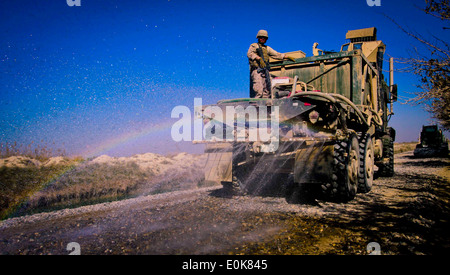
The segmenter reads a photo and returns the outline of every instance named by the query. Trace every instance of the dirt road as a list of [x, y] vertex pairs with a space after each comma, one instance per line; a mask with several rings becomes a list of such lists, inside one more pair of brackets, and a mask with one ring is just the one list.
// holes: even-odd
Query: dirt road
[[262, 197], [240, 196], [228, 197], [222, 194], [220, 187], [215, 187], [145, 196], [121, 201], [14, 218], [0, 222], [0, 254], [67, 254], [71, 253], [90, 254], [308, 254], [367, 254], [368, 243], [377, 244], [382, 254], [436, 254], [449, 253], [450, 247], [449, 237], [450, 159], [412, 159], [412, 152], [397, 154], [395, 161], [396, 175], [391, 178], [377, 178], [370, 194], [358, 194], [356, 199], [345, 205], [306, 198], [293, 203], [280, 196], [266, 196]]

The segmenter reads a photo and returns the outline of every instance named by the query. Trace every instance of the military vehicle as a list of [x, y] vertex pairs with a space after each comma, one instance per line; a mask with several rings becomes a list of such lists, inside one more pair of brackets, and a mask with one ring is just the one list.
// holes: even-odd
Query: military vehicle
[[427, 126], [423, 126], [420, 135], [419, 142], [416, 146], [414, 153], [414, 157], [420, 158], [429, 157], [447, 157], [449, 152], [449, 146], [447, 138], [443, 134], [442, 130], [439, 129], [438, 125], [429, 125]]
[[[197, 143], [204, 143], [208, 159], [205, 171], [205, 181], [221, 182], [225, 190], [236, 193], [255, 194], [261, 193], [267, 182], [299, 186], [306, 184], [315, 184], [327, 200], [345, 202], [353, 199], [357, 192], [365, 193], [371, 190], [376, 165], [381, 176], [392, 176], [394, 172], [394, 158], [393, 143], [395, 139], [395, 130], [387, 125], [393, 113], [392, 104], [397, 99], [397, 86], [393, 84], [393, 59], [390, 60], [390, 86], [385, 82], [383, 72], [383, 56], [386, 48], [384, 43], [376, 38], [376, 28], [347, 31], [348, 43], [342, 45], [339, 52], [326, 53], [317, 51], [315, 55], [307, 57], [302, 51], [289, 52], [289, 56], [294, 56], [295, 61], [270, 60], [270, 73], [272, 77], [271, 98], [245, 98], [221, 100], [215, 104], [195, 108], [197, 117], [203, 119], [204, 127], [204, 139], [193, 141]], [[265, 134], [269, 134], [269, 138], [262, 138]]]

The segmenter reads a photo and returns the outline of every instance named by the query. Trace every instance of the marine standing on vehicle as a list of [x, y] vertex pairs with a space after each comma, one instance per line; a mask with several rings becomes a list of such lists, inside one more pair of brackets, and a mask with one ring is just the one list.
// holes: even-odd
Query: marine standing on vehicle
[[253, 89], [254, 95], [251, 91], [250, 97], [261, 98], [270, 98], [271, 90], [271, 81], [269, 71], [269, 57], [282, 60], [286, 58], [295, 61], [295, 59], [282, 53], [276, 51], [270, 47], [264, 44], [268, 41], [268, 32], [265, 30], [259, 30], [256, 37], [259, 41], [256, 43], [251, 44], [247, 53], [247, 56], [249, 60], [250, 69], [251, 83]]

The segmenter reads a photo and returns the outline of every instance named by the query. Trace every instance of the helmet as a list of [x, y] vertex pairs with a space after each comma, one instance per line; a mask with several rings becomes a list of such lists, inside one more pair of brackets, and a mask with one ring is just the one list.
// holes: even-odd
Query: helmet
[[256, 38], [263, 37], [269, 38], [268, 37], [268, 32], [265, 30], [259, 30], [257, 34]]

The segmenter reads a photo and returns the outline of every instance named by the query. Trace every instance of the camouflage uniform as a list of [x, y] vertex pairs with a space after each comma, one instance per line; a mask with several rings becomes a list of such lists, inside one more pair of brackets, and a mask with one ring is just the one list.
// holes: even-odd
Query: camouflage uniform
[[[280, 53], [274, 50], [269, 46], [257, 43], [254, 43], [250, 45], [247, 55], [249, 62], [250, 67], [251, 83], [254, 92], [256, 93], [255, 98], [269, 98], [270, 96], [269, 90], [266, 84], [266, 78], [264, 70], [257, 70], [261, 69], [260, 64], [257, 59], [258, 56], [257, 49], [261, 46], [264, 58], [268, 64], [270, 57], [277, 59], [281, 59], [285, 58], [285, 54]], [[252, 97], [252, 93], [250, 96]]]

